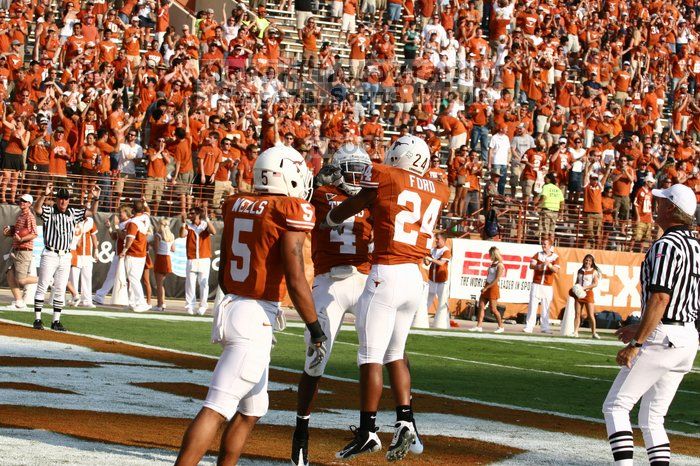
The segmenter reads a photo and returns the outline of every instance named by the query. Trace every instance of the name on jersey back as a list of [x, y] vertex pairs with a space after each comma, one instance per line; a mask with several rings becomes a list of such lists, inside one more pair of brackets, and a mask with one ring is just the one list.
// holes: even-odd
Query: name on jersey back
[[259, 200], [255, 201], [245, 198], [238, 198], [233, 204], [232, 211], [236, 212], [249, 214], [254, 215], [261, 215], [264, 211], [268, 204], [268, 200]]
[[435, 184], [432, 180], [424, 178], [419, 177], [411, 174], [409, 174], [409, 181], [410, 187], [414, 187], [420, 190], [432, 193], [436, 193], [436, 188]]

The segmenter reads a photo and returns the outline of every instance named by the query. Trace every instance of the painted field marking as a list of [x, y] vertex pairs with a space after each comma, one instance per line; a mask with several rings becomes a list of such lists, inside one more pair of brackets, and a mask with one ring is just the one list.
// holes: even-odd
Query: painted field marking
[[[411, 329], [411, 335], [434, 336], [492, 340], [504, 342], [511, 341], [537, 343], [559, 343], [575, 345], [606, 346], [622, 347], [622, 343], [616, 340], [586, 340], [563, 337], [553, 337], [530, 335], [476, 333], [463, 330], [439, 330]], [[196, 316], [169, 314], [136, 313], [124, 311], [109, 311], [65, 309], [61, 314], [72, 316], [82, 316], [111, 317], [131, 319], [148, 319], [164, 321], [211, 323], [214, 319], [209, 316]], [[287, 321], [287, 327], [294, 328], [306, 328], [302, 322], [293, 322]], [[340, 329], [344, 331], [354, 331], [354, 325], [343, 324]], [[51, 309], [46, 308], [43, 312], [51, 315]]]
[[[488, 406], [556, 416], [568, 419], [573, 419], [586, 421], [600, 424], [604, 424], [602, 419], [560, 412], [520, 406], [487, 401], [478, 399], [444, 394], [417, 389], [412, 389], [413, 392], [454, 401], [460, 401]], [[178, 350], [133, 342], [83, 333], [74, 333], [78, 335], [95, 339], [102, 341], [121, 343], [138, 347], [163, 351], [178, 354], [196, 356], [214, 360], [218, 360], [218, 356], [214, 356], [200, 353]], [[667, 432], [671, 434], [693, 438], [700, 438], [700, 433], [688, 433], [667, 429]], [[358, 383], [357, 379], [327, 375], [323, 375], [326, 378], [345, 382]], [[270, 368], [281, 371], [290, 373], [301, 374], [302, 370], [293, 369], [279, 366], [270, 366]], [[31, 324], [25, 324], [10, 320], [0, 318], [0, 322], [31, 328]], [[301, 335], [288, 334], [298, 337]], [[387, 384], [383, 388], [390, 388]], [[286, 331], [281, 333], [289, 334]], [[351, 342], [346, 344], [353, 345]], [[70, 334], [74, 332], [66, 332]]]

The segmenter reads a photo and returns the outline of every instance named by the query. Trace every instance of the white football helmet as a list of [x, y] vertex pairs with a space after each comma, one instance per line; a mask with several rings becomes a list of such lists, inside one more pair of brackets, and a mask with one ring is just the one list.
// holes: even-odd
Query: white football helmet
[[387, 151], [385, 159], [385, 164], [403, 169], [423, 177], [429, 167], [430, 159], [430, 151], [426, 142], [421, 138], [411, 135], [405, 135], [396, 140]]
[[339, 148], [334, 155], [332, 160], [332, 164], [340, 169], [343, 178], [337, 186], [349, 195], [356, 195], [361, 189], [359, 185], [364, 171], [372, 163], [368, 154], [361, 146], [350, 143], [346, 143]]
[[253, 186], [258, 193], [279, 194], [310, 200], [313, 190], [312, 184], [313, 176], [306, 164], [303, 156], [293, 148], [285, 146], [274, 146], [261, 153], [255, 161], [253, 172], [254, 181]]

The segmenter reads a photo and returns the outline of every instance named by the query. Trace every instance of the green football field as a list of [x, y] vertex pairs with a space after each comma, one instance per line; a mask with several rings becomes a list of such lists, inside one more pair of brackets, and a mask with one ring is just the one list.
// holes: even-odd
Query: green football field
[[[565, 341], [523, 336], [500, 338], [479, 338], [459, 332], [460, 336], [435, 335], [425, 331], [409, 336], [407, 351], [410, 358], [414, 389], [462, 397], [477, 401], [601, 419], [600, 408], [611, 383], [618, 371], [615, 365], [615, 355], [620, 346], [611, 339], [596, 345], [585, 339]], [[62, 320], [69, 331], [208, 355], [219, 355], [220, 347], [210, 343], [211, 320], [173, 321], [144, 318], [119, 317], [112, 313], [109, 317], [66, 315]], [[667, 428], [681, 432], [700, 434], [700, 372], [697, 361], [693, 372], [686, 375], [667, 417]], [[301, 325], [291, 324], [285, 331], [276, 333], [278, 342], [272, 354], [272, 365], [299, 370], [303, 367], [304, 346]], [[338, 377], [357, 379], [358, 373], [356, 363], [357, 338], [353, 331], [342, 331], [326, 373]], [[0, 318], [27, 323], [32, 321], [32, 313], [1, 311]], [[51, 318], [46, 313], [45, 322]]]

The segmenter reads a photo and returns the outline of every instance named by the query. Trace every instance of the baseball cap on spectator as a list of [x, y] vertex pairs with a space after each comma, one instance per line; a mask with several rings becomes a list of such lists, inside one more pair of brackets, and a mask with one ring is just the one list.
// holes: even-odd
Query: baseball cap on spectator
[[655, 184], [656, 182], [656, 180], [654, 176], [650, 173], [648, 173], [644, 179], [644, 182], [650, 182]]
[[590, 173], [589, 177], [592, 178], [598, 179], [599, 177], [598, 173], [594, 172]]
[[415, 133], [423, 133], [423, 129], [421, 125], [415, 127]]
[[55, 132], [57, 132], [64, 133], [65, 131], [63, 127], [62, 126], [58, 126], [55, 130]]
[[21, 45], [21, 42], [19, 40], [15, 39], [11, 41], [11, 45]]
[[430, 130], [431, 131], [436, 132], [437, 130], [434, 124], [430, 123], [432, 124], [428, 124], [425, 128], [426, 130]]
[[59, 188], [57, 192], [56, 197], [59, 199], [70, 199], [70, 193], [68, 189], [64, 188]]
[[380, 115], [380, 111], [376, 109], [372, 111], [372, 116], [378, 116]]
[[605, 111], [603, 116], [606, 117], [613, 117], [614, 115], [609, 111]]
[[18, 199], [21, 201], [27, 202], [31, 204], [33, 204], [33, 202], [34, 200], [32, 195], [28, 194], [24, 194]]
[[688, 186], [680, 184], [675, 184], [670, 187], [665, 189], [653, 189], [652, 192], [653, 196], [667, 199], [683, 212], [694, 217], [697, 207], [697, 200], [694, 191]]
[[558, 142], [561, 144], [566, 144], [568, 142], [567, 138], [563, 137], [561, 137]]

